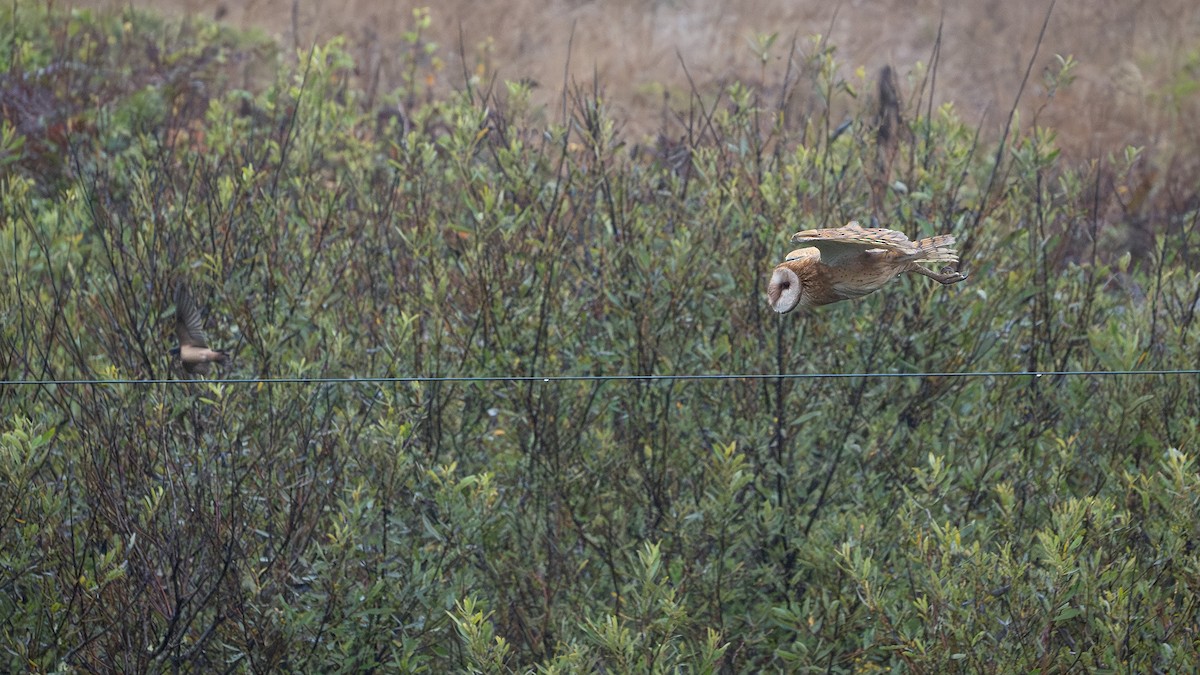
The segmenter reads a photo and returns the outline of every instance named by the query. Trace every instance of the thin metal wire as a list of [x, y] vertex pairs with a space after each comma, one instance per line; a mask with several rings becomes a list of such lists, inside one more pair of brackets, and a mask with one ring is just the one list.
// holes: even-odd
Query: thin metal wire
[[1094, 370], [913, 372], [800, 373], [692, 374], [630, 375], [470, 376], [438, 376], [304, 377], [184, 379], [74, 379], [0, 380], [0, 386], [63, 386], [170, 385], [203, 383], [229, 385], [319, 384], [454, 383], [539, 382], [543, 383], [608, 381], [631, 382], [734, 380], [775, 380], [877, 378], [966, 378], [1116, 376], [1163, 376], [1200, 375], [1200, 369], [1175, 369], [1171, 370]]

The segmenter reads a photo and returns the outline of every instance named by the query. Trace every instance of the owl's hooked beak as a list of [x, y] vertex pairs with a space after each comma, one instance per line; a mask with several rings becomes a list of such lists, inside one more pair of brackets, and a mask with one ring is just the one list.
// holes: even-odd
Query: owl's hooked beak
[[786, 266], [780, 266], [775, 269], [769, 282], [767, 292], [769, 304], [773, 310], [781, 314], [788, 313], [797, 307], [800, 303], [802, 292], [801, 282], [797, 274]]

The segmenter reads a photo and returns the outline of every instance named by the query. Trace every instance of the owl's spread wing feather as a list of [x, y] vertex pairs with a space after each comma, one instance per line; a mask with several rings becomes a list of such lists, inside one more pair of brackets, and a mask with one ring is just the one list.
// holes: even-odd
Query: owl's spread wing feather
[[836, 266], [859, 258], [864, 251], [878, 249], [893, 251], [908, 254], [917, 253], [917, 248], [903, 232], [880, 228], [863, 228], [856, 222], [852, 222], [843, 227], [802, 231], [792, 235], [791, 241], [813, 247], [820, 251], [821, 262], [830, 266]]
[[175, 293], [176, 315], [176, 334], [181, 346], [207, 347], [207, 340], [199, 310], [186, 287], [181, 283], [177, 288]]
[[820, 252], [818, 249], [811, 247], [807, 247], [794, 250], [786, 255], [785, 260], [786, 261], [798, 260], [802, 258], [815, 257], [820, 257]]

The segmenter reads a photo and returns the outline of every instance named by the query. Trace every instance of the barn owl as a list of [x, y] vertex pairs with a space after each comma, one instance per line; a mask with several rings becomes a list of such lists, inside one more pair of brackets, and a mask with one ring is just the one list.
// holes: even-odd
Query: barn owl
[[199, 310], [186, 286], [180, 284], [176, 289], [175, 295], [176, 313], [176, 334], [180, 345], [170, 350], [171, 355], [178, 356], [185, 370], [189, 373], [208, 374], [211, 362], [226, 363], [229, 358], [227, 353], [211, 349], [207, 345], [207, 340]]
[[812, 307], [860, 297], [875, 291], [900, 274], [913, 271], [947, 285], [964, 280], [966, 276], [956, 271], [935, 272], [919, 263], [957, 263], [958, 259], [952, 235], [940, 235], [913, 242], [903, 233], [887, 229], [866, 229], [853, 221], [840, 228], [809, 230], [796, 233], [790, 240], [807, 246], [793, 251], [773, 271], [767, 290], [769, 304], [777, 313], [787, 313], [798, 307]]

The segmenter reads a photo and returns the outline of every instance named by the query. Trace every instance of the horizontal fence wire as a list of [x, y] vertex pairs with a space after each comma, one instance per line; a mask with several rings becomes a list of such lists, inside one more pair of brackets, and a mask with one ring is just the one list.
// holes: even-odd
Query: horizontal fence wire
[[1063, 377], [1152, 376], [1173, 376], [1200, 375], [1200, 369], [1172, 369], [1168, 370], [1081, 370], [1013, 371], [809, 373], [679, 374], [637, 375], [626, 374], [604, 375], [550, 375], [474, 376], [379, 376], [236, 378], [158, 379], [62, 379], [0, 380], [0, 387], [38, 386], [78, 386], [171, 385], [204, 383], [227, 385], [326, 384], [485, 383], [518, 382], [541, 383], [574, 382], [648, 382], [738, 380], [783, 380], [881, 378], [954, 378]]

